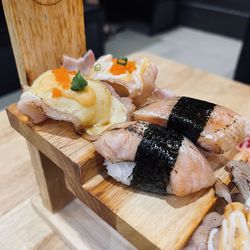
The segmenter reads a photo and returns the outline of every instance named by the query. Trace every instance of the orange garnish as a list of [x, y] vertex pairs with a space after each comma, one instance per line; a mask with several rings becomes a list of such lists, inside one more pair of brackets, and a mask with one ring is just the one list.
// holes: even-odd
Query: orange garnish
[[129, 61], [125, 64], [127, 65], [122, 65], [117, 63], [117, 58], [113, 58], [112, 61], [113, 63], [110, 69], [110, 73], [114, 75], [118, 75], [127, 73], [127, 72], [131, 73], [136, 70], [136, 62], [134, 61]]
[[126, 70], [125, 66], [124, 66], [117, 64], [113, 64], [110, 69], [110, 73], [114, 75], [118, 75], [126, 73]]
[[61, 90], [57, 88], [53, 88], [52, 91], [52, 96], [53, 98], [57, 98], [62, 96], [62, 94]]
[[69, 89], [71, 85], [71, 81], [70, 74], [76, 74], [76, 72], [74, 71], [68, 71], [66, 68], [62, 67], [57, 69], [52, 70], [53, 74], [54, 73], [56, 80], [58, 83], [59, 84], [60, 84], [63, 89]]
[[136, 70], [136, 62], [134, 61], [128, 61], [126, 65], [126, 68], [129, 73], [131, 73]]
[[74, 70], [72, 71], [68, 71], [69, 74], [76, 75], [77, 73], [78, 72]]

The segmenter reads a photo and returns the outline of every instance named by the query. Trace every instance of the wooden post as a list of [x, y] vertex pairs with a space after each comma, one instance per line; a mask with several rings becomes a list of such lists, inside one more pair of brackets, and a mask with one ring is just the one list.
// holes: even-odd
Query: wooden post
[[66, 187], [65, 180], [63, 171], [58, 167], [50, 160], [43, 154], [27, 141], [27, 143], [31, 157], [31, 159], [34, 170], [37, 180], [44, 206], [50, 211], [55, 212], [62, 208], [75, 197], [73, 195]]
[[[86, 51], [85, 42], [83, 11], [83, 0], [2, 0], [5, 15], [13, 49], [19, 76], [20, 82], [22, 87], [26, 87], [32, 85], [33, 80], [40, 74], [45, 71], [59, 66], [63, 55], [66, 54], [75, 57], [79, 57]], [[40, 189], [43, 204], [50, 210], [54, 212], [66, 205], [72, 198], [71, 194], [66, 188], [63, 172], [51, 161], [34, 147], [33, 145], [29, 144], [29, 148], [36, 176]]]
[[18, 71], [20, 81], [23, 86], [28, 85], [30, 86], [35, 78], [43, 72], [49, 69], [59, 66], [63, 54], [67, 54], [74, 57], [80, 57], [85, 51], [85, 39], [83, 13], [83, 0], [2, 0], [5, 15], [13, 49]]

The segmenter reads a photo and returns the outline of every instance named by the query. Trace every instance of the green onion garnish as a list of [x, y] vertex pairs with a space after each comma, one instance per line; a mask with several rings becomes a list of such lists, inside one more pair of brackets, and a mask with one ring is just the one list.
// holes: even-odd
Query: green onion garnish
[[125, 66], [126, 66], [127, 62], [128, 62], [128, 58], [126, 57], [121, 57], [117, 58], [117, 64], [119, 64]]
[[88, 84], [87, 80], [84, 79], [79, 70], [78, 72], [74, 77], [72, 80], [71, 85], [71, 90], [75, 91], [79, 91], [84, 89]]
[[94, 66], [94, 71], [100, 71], [101, 69], [101, 63], [100, 65], [99, 63]]

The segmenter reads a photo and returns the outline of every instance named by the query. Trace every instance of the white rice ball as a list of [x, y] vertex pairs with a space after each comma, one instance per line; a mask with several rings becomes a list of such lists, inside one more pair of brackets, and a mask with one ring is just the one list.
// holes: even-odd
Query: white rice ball
[[107, 160], [104, 161], [104, 167], [105, 165], [108, 172], [108, 176], [109, 175], [115, 179], [117, 181], [122, 183], [129, 186], [132, 179], [132, 173], [135, 166], [135, 163], [133, 162], [125, 162], [113, 163]]

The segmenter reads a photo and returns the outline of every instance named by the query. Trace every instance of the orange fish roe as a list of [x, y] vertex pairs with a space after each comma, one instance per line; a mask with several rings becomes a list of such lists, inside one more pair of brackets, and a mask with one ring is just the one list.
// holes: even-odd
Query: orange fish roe
[[61, 90], [57, 88], [53, 88], [52, 91], [52, 96], [53, 98], [57, 98], [62, 96], [62, 94]]
[[129, 73], [131, 73], [136, 70], [136, 62], [134, 61], [128, 61], [126, 65], [126, 68]]
[[120, 65], [115, 63], [111, 66], [110, 71], [110, 73], [114, 75], [118, 75], [126, 73], [126, 68], [122, 65]]
[[71, 81], [70, 74], [76, 74], [76, 72], [74, 71], [68, 71], [66, 68], [62, 67], [57, 69], [52, 70], [53, 74], [55, 75], [56, 81], [57, 81], [59, 85], [60, 84], [63, 89], [69, 89], [71, 85]]
[[113, 64], [110, 69], [110, 73], [114, 75], [126, 74], [124, 73], [128, 72], [131, 73], [136, 70], [136, 62], [134, 61], [129, 61], [125, 64], [127, 65], [122, 65], [117, 63], [117, 58], [113, 58], [115, 59], [112, 59]]
[[68, 71], [69, 74], [76, 75], [77, 73], [78, 72], [74, 70], [72, 71]]

